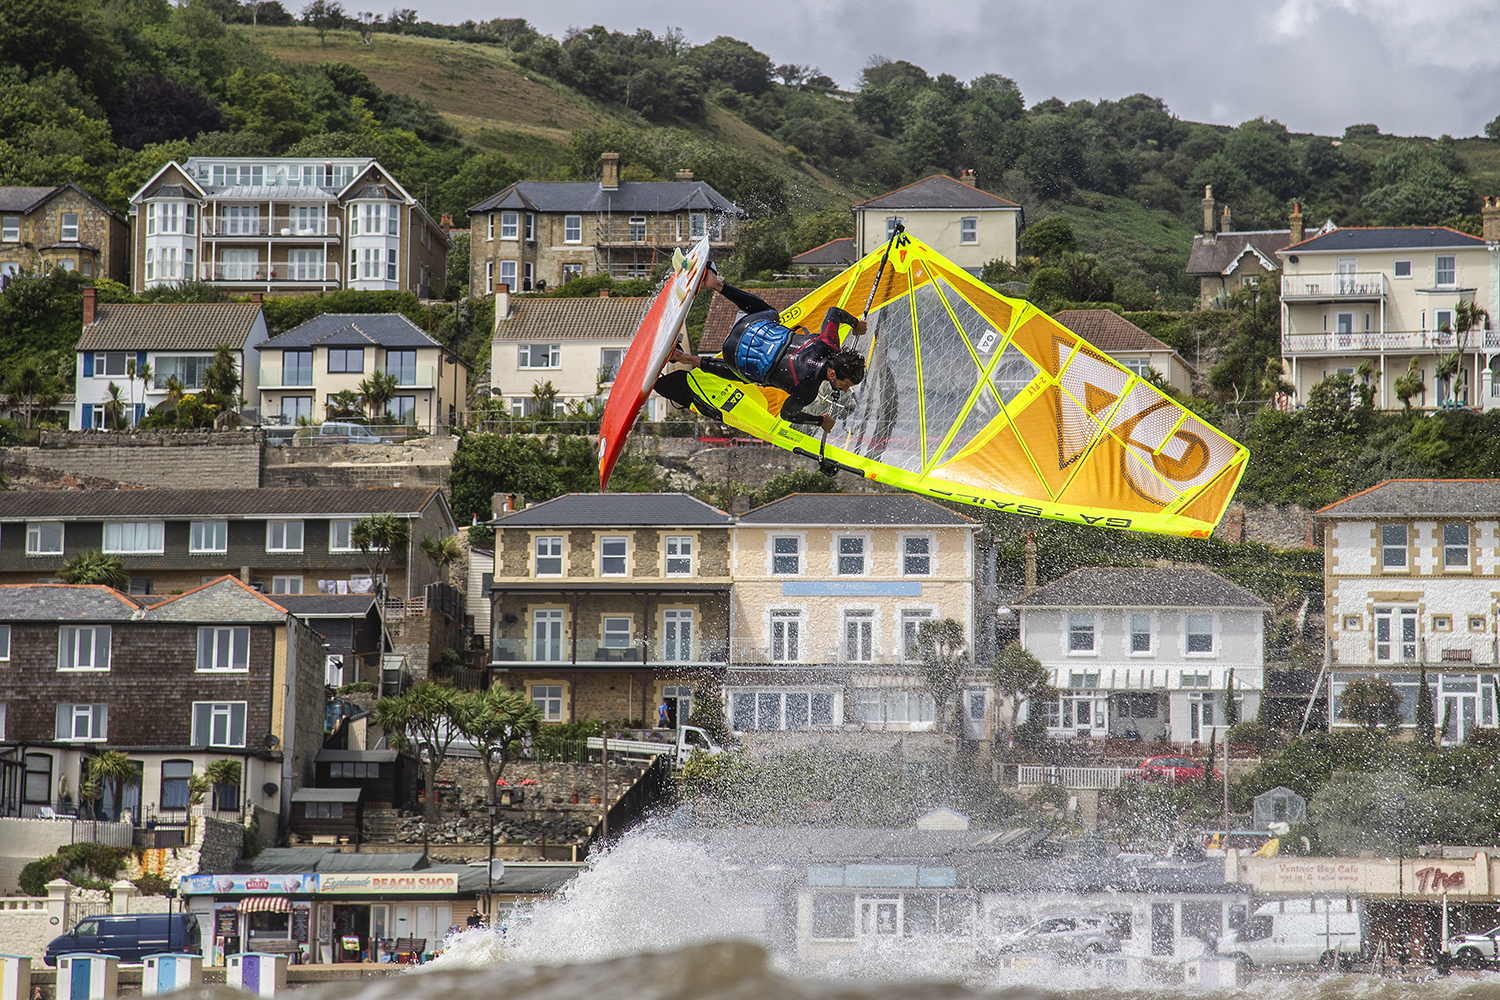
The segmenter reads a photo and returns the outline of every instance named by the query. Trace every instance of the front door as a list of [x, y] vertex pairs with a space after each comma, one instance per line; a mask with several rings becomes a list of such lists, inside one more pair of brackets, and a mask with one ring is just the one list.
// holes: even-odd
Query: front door
[[986, 734], [986, 720], [988, 708], [988, 691], [984, 689], [969, 689], [964, 694], [966, 732], [967, 738], [975, 740], [983, 739]]
[[860, 921], [859, 932], [861, 937], [880, 937], [897, 935], [899, 930], [899, 897], [885, 897], [862, 898], [860, 902]]
[[1357, 268], [1357, 259], [1353, 257], [1340, 257], [1337, 261], [1338, 285], [1339, 294], [1354, 294]]
[[1443, 714], [1439, 722], [1444, 727], [1442, 741], [1446, 745], [1458, 745], [1464, 743], [1469, 734], [1477, 726], [1478, 699], [1477, 695], [1461, 694], [1457, 695], [1445, 695], [1443, 699]]
[[1153, 956], [1172, 956], [1175, 950], [1175, 926], [1174, 903], [1153, 903], [1152, 907], [1151, 920], [1151, 944]]

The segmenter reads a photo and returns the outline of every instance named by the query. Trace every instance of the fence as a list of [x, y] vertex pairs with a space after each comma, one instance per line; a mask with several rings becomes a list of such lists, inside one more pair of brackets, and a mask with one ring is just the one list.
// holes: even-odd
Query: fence
[[72, 928], [81, 920], [95, 915], [108, 914], [110, 910], [110, 903], [106, 901], [76, 901], [70, 899], [67, 908], [67, 927]]
[[1065, 767], [1038, 765], [1021, 765], [1018, 769], [1018, 784], [1023, 785], [1059, 785], [1065, 788], [1084, 790], [1100, 790], [1120, 787], [1126, 777], [1135, 774], [1136, 768]]
[[[607, 812], [607, 826], [611, 837], [617, 837], [641, 819], [657, 804], [672, 794], [675, 762], [672, 754], [663, 754], [656, 757], [641, 776]], [[603, 828], [596, 828], [590, 846], [602, 836]]]

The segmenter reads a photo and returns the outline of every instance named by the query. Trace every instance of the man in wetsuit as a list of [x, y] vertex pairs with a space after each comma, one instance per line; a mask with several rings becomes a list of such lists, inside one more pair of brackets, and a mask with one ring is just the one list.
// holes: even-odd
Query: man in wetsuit
[[778, 415], [789, 423], [820, 426], [827, 432], [835, 425], [832, 415], [815, 416], [802, 411], [816, 399], [821, 386], [826, 380], [837, 391], [847, 390], [865, 378], [865, 360], [856, 350], [840, 348], [840, 328], [851, 327], [855, 335], [863, 334], [866, 322], [838, 307], [829, 308], [817, 335], [802, 328], [790, 329], [780, 323], [777, 311], [758, 296], [724, 284], [715, 271], [709, 270], [703, 278], [703, 287], [720, 292], [742, 311], [718, 357], [698, 357], [674, 350], [669, 360], [689, 366], [658, 377], [654, 391], [684, 408], [692, 408], [713, 419], [720, 419], [718, 411], [695, 394], [687, 374], [694, 367], [729, 380], [750, 382], [774, 388], [789, 394]]

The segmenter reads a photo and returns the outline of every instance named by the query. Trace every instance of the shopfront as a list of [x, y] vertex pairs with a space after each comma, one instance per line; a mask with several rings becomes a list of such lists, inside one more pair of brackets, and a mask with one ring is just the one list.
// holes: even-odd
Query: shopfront
[[317, 919], [318, 962], [391, 962], [399, 955], [430, 953], [438, 950], [449, 933], [458, 929], [468, 911], [459, 907], [459, 872], [421, 870], [395, 873], [323, 873], [319, 877]]
[[248, 951], [285, 954], [294, 965], [310, 961], [313, 912], [318, 875], [310, 873], [257, 875], [232, 874], [184, 876], [179, 887], [187, 909], [198, 914], [203, 925], [212, 928], [212, 940], [204, 940], [204, 957], [211, 965], [223, 965], [225, 956]]

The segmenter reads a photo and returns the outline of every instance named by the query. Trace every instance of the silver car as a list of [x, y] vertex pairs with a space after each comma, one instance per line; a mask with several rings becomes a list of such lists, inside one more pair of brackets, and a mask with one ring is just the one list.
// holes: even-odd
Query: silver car
[[1102, 914], [1079, 913], [1048, 916], [1013, 936], [1001, 946], [1001, 952], [1047, 952], [1072, 955], [1100, 954], [1119, 951], [1121, 947], [1120, 939], [1113, 933], [1109, 917]]

